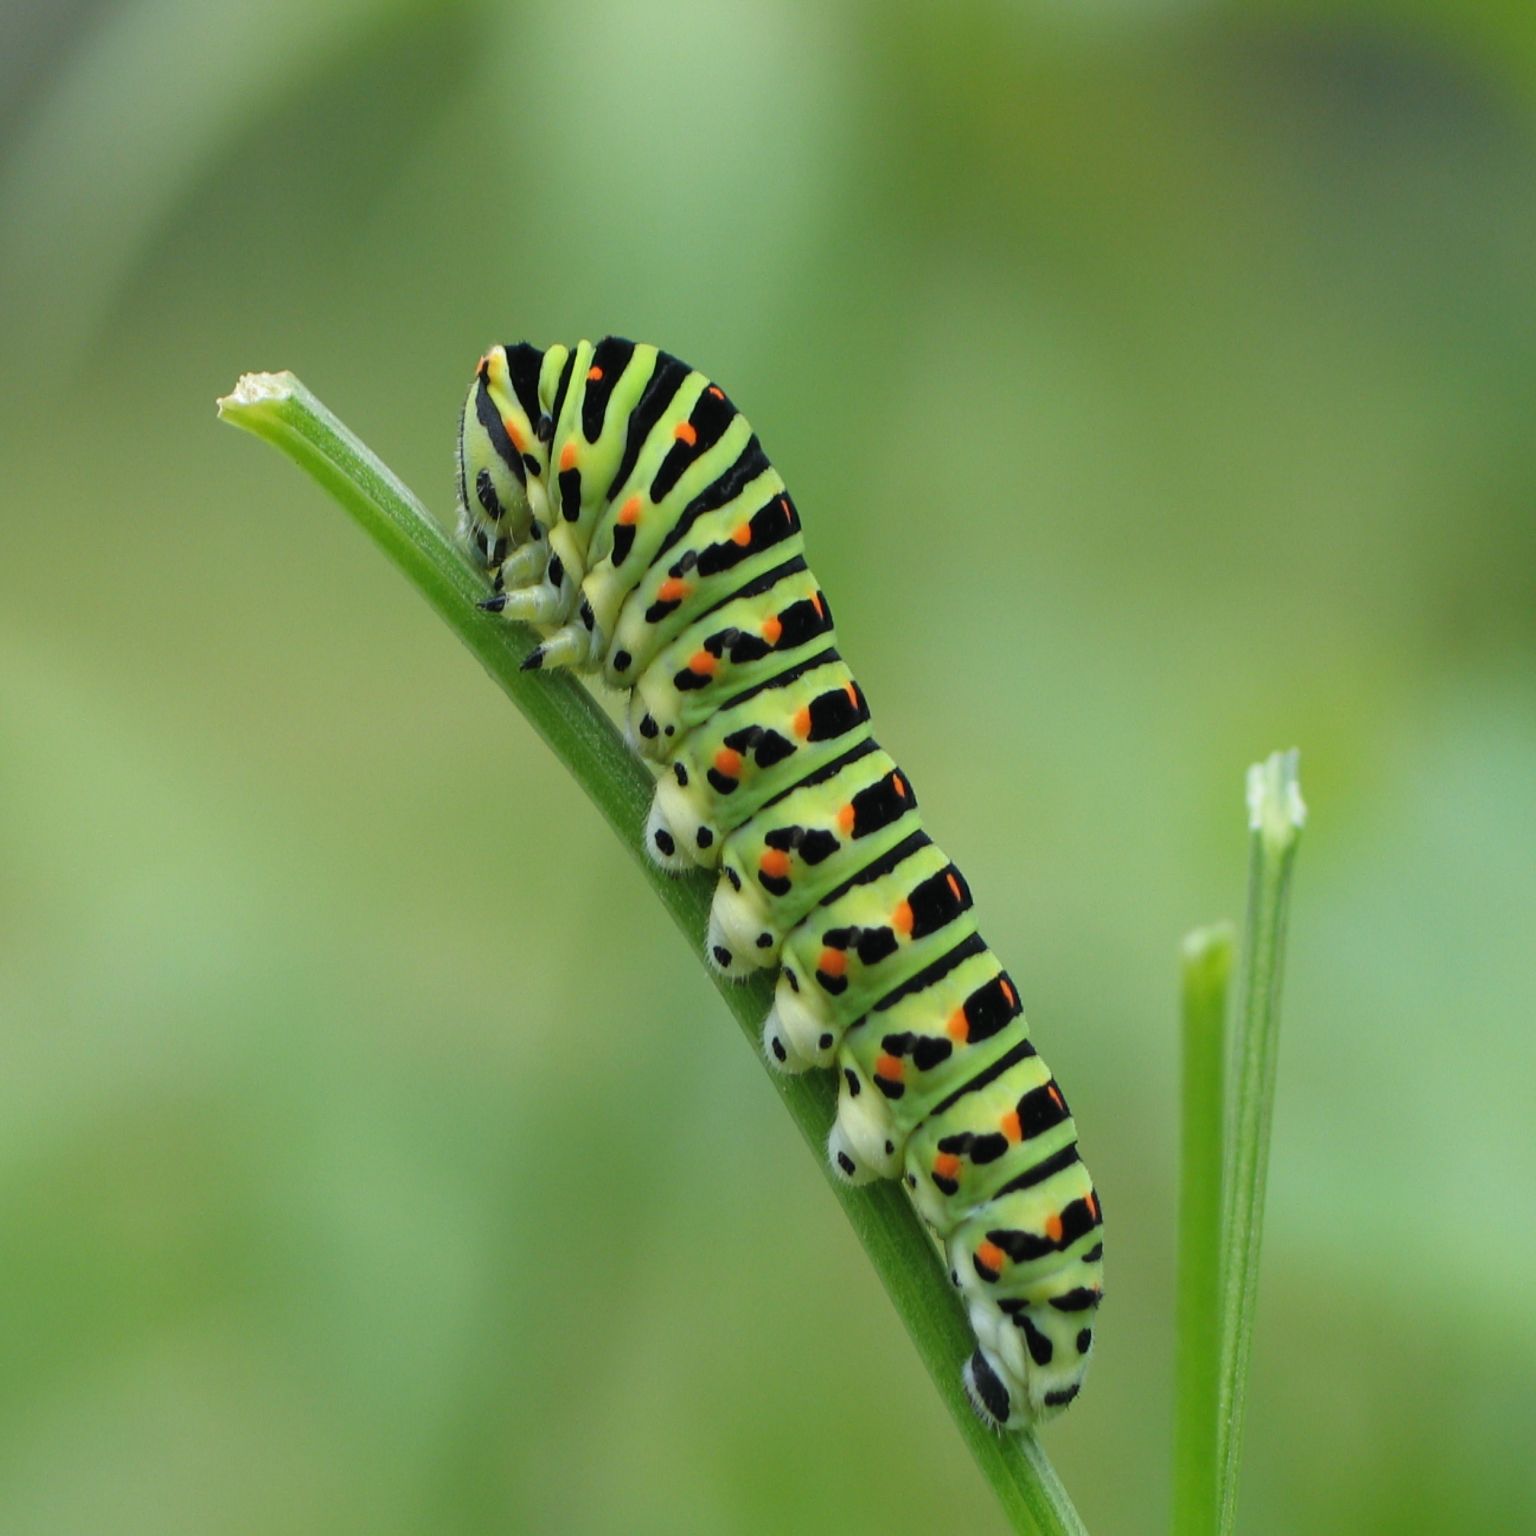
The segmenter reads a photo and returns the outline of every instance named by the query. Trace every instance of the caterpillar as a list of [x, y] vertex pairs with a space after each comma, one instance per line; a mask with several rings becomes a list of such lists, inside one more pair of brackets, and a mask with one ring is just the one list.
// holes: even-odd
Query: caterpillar
[[1081, 1390], [1102, 1292], [1102, 1213], [1063, 1093], [1032, 1044], [1014, 983], [978, 933], [968, 883], [923, 830], [911, 782], [873, 738], [868, 702], [837, 650], [831, 609], [806, 561], [799, 513], [751, 427], [717, 384], [658, 348], [611, 337], [570, 346], [495, 345], [479, 360], [458, 433], [460, 540], [492, 577], [484, 610], [536, 626], [541, 640], [524, 667], [574, 667], [627, 694], [628, 733], [635, 750], [658, 766], [658, 785], [644, 834], [648, 853], [664, 869], [719, 868], [707, 939], [708, 960], [730, 978], [777, 966], [776, 989], [762, 1034], [769, 1063], [786, 1072], [835, 1067], [842, 1077], [828, 1158], [847, 1182], [899, 1176], [945, 1258], [977, 1339], [963, 1381], [980, 1416], [998, 1428], [1023, 1429], [1064, 1408]]

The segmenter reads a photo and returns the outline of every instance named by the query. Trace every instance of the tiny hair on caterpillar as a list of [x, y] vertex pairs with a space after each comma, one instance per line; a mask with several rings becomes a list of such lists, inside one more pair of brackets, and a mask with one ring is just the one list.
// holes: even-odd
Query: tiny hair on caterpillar
[[924, 832], [912, 783], [873, 737], [868, 702], [837, 649], [831, 607], [806, 562], [799, 512], [750, 425], [716, 383], [658, 348], [610, 337], [573, 346], [495, 345], [480, 359], [461, 419], [459, 445], [460, 538], [493, 579], [487, 611], [535, 626], [542, 640], [524, 666], [575, 668], [627, 694], [628, 737], [659, 774], [644, 839], [649, 857], [670, 872], [696, 865], [719, 871], [706, 944], [709, 963], [731, 978], [776, 968], [775, 999], [762, 1027], [766, 1055], [779, 1071], [836, 1068], [841, 1086], [827, 1156], [847, 1182], [899, 1177], [944, 1256], [977, 1340], [963, 1379], [980, 1416], [997, 1427], [1026, 1429], [1074, 1400], [1085, 1376], [1102, 1289], [1102, 1212], [1063, 1092], [1033, 1046], [1014, 983], [979, 934], [967, 881]]

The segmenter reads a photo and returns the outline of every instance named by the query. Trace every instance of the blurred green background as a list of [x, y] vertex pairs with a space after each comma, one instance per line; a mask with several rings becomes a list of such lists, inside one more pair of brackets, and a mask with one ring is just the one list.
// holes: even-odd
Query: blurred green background
[[660, 343], [717, 376], [751, 415], [796, 494], [847, 648], [945, 846], [963, 865], [1075, 1107], [1109, 1215], [1110, 1292], [1089, 1390], [1046, 1442], [1092, 1531], [1157, 1532], [1168, 1496], [1178, 937], [1242, 905], [1244, 765], [1296, 743], [1312, 817], [1299, 873], [1242, 1515], [1248, 1533], [1531, 1530], [1536, 1523], [1535, 1173], [1536, 683], [1536, 20], [1527, 4], [1200, 2], [481, 5], [470, 0], [25, 0], [0, 16], [0, 1231], [0, 1529], [3, 1533], [995, 1532], [1002, 1524], [816, 1170], [700, 970], [582, 797], [442, 627], [310, 483], [212, 415], [241, 370], [293, 367], [446, 516], [456, 410], [484, 345], [621, 332]]

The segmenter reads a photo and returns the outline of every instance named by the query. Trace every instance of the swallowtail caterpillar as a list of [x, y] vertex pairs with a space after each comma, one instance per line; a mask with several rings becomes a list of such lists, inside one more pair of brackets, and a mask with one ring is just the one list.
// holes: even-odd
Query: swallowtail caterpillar
[[645, 839], [651, 858], [670, 871], [697, 864], [720, 871], [707, 940], [710, 963], [731, 977], [774, 966], [778, 982], [762, 1038], [777, 1069], [837, 1068], [842, 1084], [828, 1157], [847, 1181], [899, 1176], [944, 1254], [978, 1342], [963, 1372], [976, 1409], [997, 1427], [1024, 1428], [1065, 1407], [1081, 1390], [1102, 1290], [1101, 1210], [1063, 1093], [1032, 1044], [1014, 985], [979, 934], [966, 880], [923, 831], [911, 783], [873, 737], [867, 700], [837, 650], [830, 606], [806, 563], [799, 513], [748, 422], [710, 379], [659, 349], [612, 337], [571, 347], [495, 346], [481, 358], [463, 411], [459, 450], [462, 539], [494, 579], [487, 610], [536, 626], [543, 640], [526, 665], [577, 668], [626, 693], [632, 743], [660, 772]]

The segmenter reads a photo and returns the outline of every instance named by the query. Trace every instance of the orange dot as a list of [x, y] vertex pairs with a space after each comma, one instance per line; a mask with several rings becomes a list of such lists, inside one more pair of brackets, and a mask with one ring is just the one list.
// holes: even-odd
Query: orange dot
[[821, 593], [818, 591], [812, 595], [811, 601], [816, 612], [819, 618], [824, 617], [825, 611], [823, 598]]
[[910, 936], [914, 923], [914, 915], [909, 902], [903, 901], [896, 908], [892, 919], [893, 925], [898, 932], [906, 936]]
[[588, 381], [593, 382], [600, 381], [603, 377], [603, 371], [601, 367], [594, 365], [588, 371], [586, 376]]
[[721, 747], [714, 756], [713, 765], [718, 772], [726, 777], [735, 778], [740, 776], [743, 761], [740, 753], [728, 747]]
[[852, 833], [856, 819], [856, 813], [852, 802], [841, 807], [837, 815], [838, 824], [845, 833]]
[[674, 429], [674, 437], [689, 446], [695, 445], [697, 440], [697, 431], [691, 423], [686, 421], [678, 424]]
[[514, 419], [509, 417], [504, 419], [503, 424], [509, 438], [515, 450], [521, 454], [524, 450], [526, 441], [518, 425]]
[[951, 1038], [959, 1044], [968, 1041], [969, 1025], [963, 1005], [953, 1013], [947, 1022], [946, 1031]]
[[627, 526], [631, 526], [638, 522], [641, 512], [641, 499], [637, 494], [629, 498], [622, 506], [617, 516], [618, 523]]
[[760, 633], [770, 646], [776, 645], [781, 637], [783, 628], [781, 620], [776, 616], [770, 616], [761, 624]]
[[1058, 1212], [1047, 1218], [1044, 1229], [1046, 1234], [1053, 1243], [1060, 1243], [1064, 1231], [1062, 1219]]
[[1013, 1110], [1003, 1116], [1000, 1123], [1000, 1127], [1007, 1140], [1011, 1142], [1020, 1142], [1023, 1138], [1022, 1128], [1017, 1110]]
[[792, 510], [789, 502], [787, 496], [780, 496], [779, 503], [787, 522], [792, 522], [793, 518]]
[[790, 866], [790, 856], [783, 850], [770, 848], [764, 851], [759, 866], [762, 873], [771, 878], [782, 878], [788, 873]]
[[895, 792], [899, 798], [905, 799], [908, 793], [907, 786], [900, 773], [892, 775], [892, 782]]
[[701, 649], [694, 653], [688, 663], [688, 670], [700, 675], [711, 676], [716, 672], [718, 665], [718, 659], [705, 650]]
[[853, 708], [857, 709], [859, 705], [859, 699], [856, 686], [851, 680], [845, 686], [845, 691]]
[[959, 1172], [961, 1167], [961, 1160], [955, 1153], [940, 1153], [936, 1155], [933, 1165], [933, 1173], [937, 1176], [944, 1179], [953, 1180]]
[[983, 1242], [977, 1247], [975, 1257], [980, 1265], [994, 1274], [1000, 1274], [1006, 1262], [1006, 1255], [999, 1247], [989, 1242]]
[[1056, 1106], [1058, 1110], [1065, 1112], [1065, 1104], [1061, 1094], [1056, 1084], [1053, 1082], [1048, 1085], [1047, 1089], [1048, 1095]]
[[947, 877], [947, 884], [957, 902], [963, 899], [960, 885], [955, 874], [951, 871]]
[[802, 707], [795, 715], [792, 723], [795, 734], [803, 739], [808, 738], [811, 727], [811, 715], [809, 707]]
[[577, 446], [574, 440], [568, 440], [562, 448], [559, 462], [559, 466], [562, 471], [568, 471], [575, 466], [577, 458]]
[[828, 947], [822, 950], [817, 963], [817, 969], [820, 973], [833, 977], [839, 977], [845, 974], [847, 967], [847, 957], [845, 952]]
[[1099, 1219], [1099, 1209], [1095, 1191], [1090, 1190], [1084, 1198], [1092, 1219], [1096, 1221]]
[[749, 523], [743, 522], [737, 526], [731, 535], [732, 542], [739, 546], [744, 548], [752, 542], [752, 531]]
[[725, 397], [722, 390], [717, 386], [709, 386], [708, 392], [711, 396], [719, 400], [724, 400]]
[[690, 594], [691, 588], [686, 581], [676, 578], [669, 578], [660, 584], [657, 593], [658, 600], [664, 603], [672, 603], [679, 602]]
[[1016, 995], [1012, 986], [1007, 977], [1001, 978], [1001, 987], [1009, 1008], [1015, 1007], [1017, 1002]]
[[881, 1054], [875, 1064], [875, 1076], [889, 1082], [901, 1082], [904, 1077], [904, 1063], [901, 1058], [888, 1054]]

